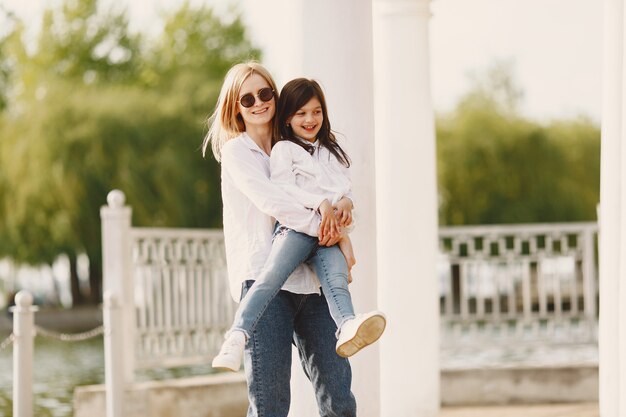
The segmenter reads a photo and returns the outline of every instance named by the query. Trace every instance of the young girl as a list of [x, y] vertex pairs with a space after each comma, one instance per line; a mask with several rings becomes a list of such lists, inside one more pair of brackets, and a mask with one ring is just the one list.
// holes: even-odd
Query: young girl
[[[319, 211], [322, 217], [321, 234], [337, 235], [341, 226], [349, 226], [352, 221], [352, 202], [351, 185], [347, 171], [350, 164], [349, 159], [337, 142], [330, 128], [323, 92], [317, 82], [300, 78], [288, 82], [281, 92], [276, 112], [275, 135], [277, 141], [272, 150], [270, 158], [271, 179], [304, 206]], [[280, 289], [288, 277], [299, 264], [306, 262], [313, 266], [317, 274], [332, 317], [337, 326], [336, 353], [344, 357], [351, 356], [380, 337], [386, 325], [385, 315], [377, 311], [355, 315], [348, 287], [348, 266], [346, 259], [350, 260], [351, 267], [354, 262], [349, 238], [345, 237], [340, 242], [341, 249], [336, 245], [330, 247], [320, 246], [317, 238], [301, 233], [277, 223], [271, 251], [263, 270], [243, 299], [236, 313], [234, 322], [220, 351], [213, 361], [213, 367], [234, 370], [239, 370], [244, 345], [268, 305]]]

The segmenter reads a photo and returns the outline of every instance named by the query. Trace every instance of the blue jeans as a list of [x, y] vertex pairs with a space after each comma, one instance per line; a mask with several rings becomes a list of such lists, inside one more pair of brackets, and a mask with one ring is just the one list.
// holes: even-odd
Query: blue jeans
[[[313, 385], [321, 417], [356, 417], [356, 402], [351, 390], [351, 369], [348, 360], [337, 355], [335, 351], [335, 324], [331, 318], [325, 297], [315, 294], [296, 294], [281, 290], [272, 298], [263, 315], [258, 321], [247, 342], [244, 355], [244, 365], [248, 387], [249, 405], [247, 417], [287, 417], [290, 404], [290, 386], [292, 353], [292, 342], [297, 347], [304, 372], [311, 381]], [[253, 281], [246, 281], [243, 286], [242, 294], [243, 300], [252, 285]]]
[[332, 318], [339, 329], [344, 321], [354, 317], [354, 311], [348, 286], [347, 276], [348, 270], [345, 258], [337, 245], [327, 247], [318, 245], [318, 239], [295, 231], [278, 224], [275, 231], [271, 250], [263, 270], [241, 302], [237, 310], [231, 330], [239, 330], [244, 332], [248, 338], [269, 304], [295, 269], [304, 262], [308, 262], [314, 269], [319, 279], [323, 293], [326, 297]]

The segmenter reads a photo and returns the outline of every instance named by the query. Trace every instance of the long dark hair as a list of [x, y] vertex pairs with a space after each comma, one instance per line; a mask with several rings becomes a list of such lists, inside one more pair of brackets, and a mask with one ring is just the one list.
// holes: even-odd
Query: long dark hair
[[308, 152], [313, 154], [314, 150], [313, 146], [300, 139], [295, 136], [291, 126], [287, 124], [287, 120], [310, 101], [314, 97], [318, 99], [321, 105], [323, 117], [322, 124], [317, 136], [319, 143], [330, 151], [343, 166], [349, 167], [351, 163], [348, 156], [338, 143], [334, 134], [331, 129], [325, 98], [322, 90], [320, 86], [316, 81], [303, 78], [297, 78], [290, 81], [282, 88], [276, 109], [274, 129], [274, 141], [285, 140], [289, 140], [301, 146]]

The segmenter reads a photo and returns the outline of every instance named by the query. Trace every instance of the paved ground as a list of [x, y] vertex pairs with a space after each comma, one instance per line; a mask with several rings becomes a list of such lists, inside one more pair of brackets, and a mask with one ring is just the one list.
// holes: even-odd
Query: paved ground
[[446, 407], [441, 410], [440, 417], [599, 417], [598, 403], [584, 404], [576, 404], [536, 405], [499, 406], [465, 407]]

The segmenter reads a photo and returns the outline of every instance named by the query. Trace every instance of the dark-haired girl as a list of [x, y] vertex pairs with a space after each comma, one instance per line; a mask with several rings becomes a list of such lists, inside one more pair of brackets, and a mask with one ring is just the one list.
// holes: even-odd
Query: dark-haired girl
[[[324, 95], [318, 83], [312, 80], [298, 78], [287, 83], [282, 90], [278, 101], [275, 119], [275, 142], [270, 157], [271, 180], [306, 207], [321, 213], [321, 233], [335, 235], [352, 223], [352, 201], [351, 184], [348, 173], [350, 160], [338, 143], [330, 127]], [[233, 325], [218, 355], [213, 361], [214, 367], [238, 370], [245, 342], [250, 336], [257, 322], [292, 272], [302, 263], [308, 263], [317, 274], [332, 317], [337, 326], [336, 353], [344, 357], [351, 356], [380, 337], [386, 325], [385, 315], [378, 311], [355, 315], [348, 286], [349, 267], [354, 263], [351, 244], [348, 237], [341, 238], [340, 244], [328, 247], [319, 245], [318, 239], [277, 223], [271, 251], [263, 270], [242, 300], [236, 313]]]

